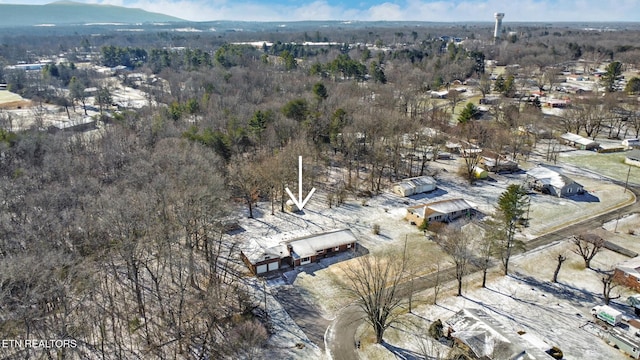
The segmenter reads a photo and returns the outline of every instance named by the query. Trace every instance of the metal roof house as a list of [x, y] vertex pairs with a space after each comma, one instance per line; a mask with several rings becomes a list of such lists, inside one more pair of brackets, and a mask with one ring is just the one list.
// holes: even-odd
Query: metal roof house
[[421, 193], [428, 192], [432, 191], [436, 189], [436, 180], [429, 176], [422, 176], [418, 177], [409, 178], [405, 179], [400, 182], [396, 183], [392, 186], [392, 192], [398, 195], [405, 197]]
[[531, 188], [537, 191], [559, 197], [567, 197], [584, 193], [584, 186], [555, 170], [542, 166], [537, 166], [527, 171], [527, 185]]
[[406, 219], [412, 223], [418, 225], [422, 224], [425, 219], [429, 222], [450, 222], [463, 216], [472, 217], [476, 211], [470, 203], [463, 199], [451, 199], [449, 200], [443, 200], [415, 206], [407, 208], [407, 212]]
[[566, 133], [561, 136], [561, 140], [566, 144], [581, 150], [593, 150], [599, 148], [599, 143], [589, 139], [576, 134], [570, 133]]
[[301, 236], [300, 232], [290, 233], [283, 233], [268, 237], [257, 239], [253, 238], [242, 244], [240, 256], [251, 272], [256, 275], [260, 275], [285, 268], [295, 267], [315, 262], [322, 258], [338, 253], [356, 249], [357, 239], [350, 229], [339, 229], [321, 233]]

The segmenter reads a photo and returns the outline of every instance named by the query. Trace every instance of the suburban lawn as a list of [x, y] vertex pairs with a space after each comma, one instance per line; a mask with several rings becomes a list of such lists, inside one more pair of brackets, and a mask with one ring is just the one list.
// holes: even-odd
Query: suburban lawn
[[561, 161], [592, 171], [619, 181], [625, 182], [629, 174], [629, 183], [640, 184], [640, 168], [628, 165], [624, 163], [625, 153], [606, 153], [608, 154], [590, 152], [586, 153], [582, 152], [579, 154], [561, 154]]

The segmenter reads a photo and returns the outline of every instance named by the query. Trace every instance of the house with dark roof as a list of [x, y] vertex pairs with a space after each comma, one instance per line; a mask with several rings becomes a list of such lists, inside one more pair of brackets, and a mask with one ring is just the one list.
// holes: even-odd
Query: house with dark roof
[[457, 199], [444, 200], [408, 207], [407, 212], [406, 219], [412, 223], [418, 225], [422, 224], [425, 219], [429, 222], [450, 222], [456, 219], [464, 216], [470, 218], [476, 214], [476, 211], [470, 203], [463, 199]]

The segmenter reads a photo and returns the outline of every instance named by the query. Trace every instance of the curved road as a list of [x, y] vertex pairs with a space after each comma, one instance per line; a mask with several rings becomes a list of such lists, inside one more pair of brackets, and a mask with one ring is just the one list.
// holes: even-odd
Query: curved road
[[[329, 326], [325, 334], [325, 345], [328, 356], [335, 360], [359, 360], [355, 343], [355, 335], [358, 328], [364, 321], [364, 315], [357, 305], [353, 304], [342, 309], [335, 319]], [[624, 215], [640, 211], [640, 204], [637, 199], [640, 195], [640, 186], [629, 184], [628, 191], [632, 191], [636, 195], [636, 202], [570, 225], [526, 242], [524, 252], [529, 252], [553, 242], [565, 239], [577, 233], [583, 232], [585, 228], [591, 229], [601, 227], [603, 223], [617, 219]], [[434, 287], [436, 283], [436, 274], [432, 273], [413, 280], [412, 291], [417, 292]], [[455, 268], [449, 268], [439, 272], [439, 279], [440, 283], [455, 280]], [[400, 294], [410, 294], [406, 283]], [[624, 186], [624, 182], [609, 180], [613, 183]], [[522, 252], [515, 252], [512, 256]]]

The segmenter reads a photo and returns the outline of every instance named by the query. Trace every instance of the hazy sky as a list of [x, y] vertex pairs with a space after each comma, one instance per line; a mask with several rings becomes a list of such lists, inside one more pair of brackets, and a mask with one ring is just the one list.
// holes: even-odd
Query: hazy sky
[[[453, 0], [449, 1], [433, 0], [276, 0], [89, 0], [76, 0], [80, 2], [85, 2], [142, 8], [148, 11], [162, 13], [193, 21], [226, 20], [271, 21], [326, 20], [399, 20], [432, 21], [493, 21], [493, 12], [506, 12], [504, 22], [519, 21], [640, 21], [640, 0]], [[51, 0], [0, 0], [0, 3], [23, 4], [42, 4], [52, 2]]]

